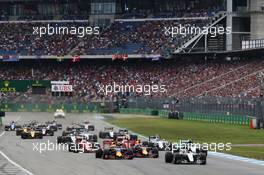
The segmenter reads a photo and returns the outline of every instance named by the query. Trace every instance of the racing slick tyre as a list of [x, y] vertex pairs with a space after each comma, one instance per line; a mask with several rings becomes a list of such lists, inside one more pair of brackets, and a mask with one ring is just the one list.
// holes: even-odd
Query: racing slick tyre
[[21, 139], [27, 139], [27, 135], [23, 134], [21, 134]]
[[102, 149], [98, 149], [97, 151], [96, 149], [95, 157], [98, 158], [102, 158], [103, 154], [103, 153]]
[[172, 163], [177, 164], [181, 164], [182, 162], [182, 158], [179, 154], [175, 153], [174, 156], [174, 162]]
[[200, 162], [199, 164], [202, 165], [206, 165], [206, 159], [207, 155], [208, 154], [204, 153], [201, 155]]
[[136, 135], [130, 135], [130, 140], [138, 140], [138, 136]]
[[57, 144], [61, 144], [62, 142], [62, 141], [61, 137], [57, 137]]
[[146, 141], [142, 141], [142, 145], [147, 147], [150, 146], [151, 148], [150, 142]]
[[100, 138], [104, 139], [105, 137], [105, 133], [103, 132], [99, 132], [99, 138]]
[[126, 154], [125, 152], [125, 157], [123, 158], [130, 160], [131, 160], [135, 157], [134, 156], [133, 150], [129, 150], [131, 149], [127, 150]]
[[20, 136], [21, 134], [21, 130], [16, 130], [16, 136]]
[[63, 131], [62, 134], [62, 136], [67, 136], [68, 134], [68, 132]]
[[109, 155], [109, 151], [108, 150], [104, 150], [103, 153], [103, 159], [107, 159], [108, 155]]
[[39, 134], [35, 137], [38, 139], [43, 139], [43, 135], [41, 134]]
[[92, 126], [88, 126], [88, 130], [90, 131], [94, 131], [95, 129], [94, 125], [90, 125]]
[[173, 161], [173, 153], [171, 152], [166, 152], [165, 155], [165, 162], [168, 163], [172, 163]]
[[52, 131], [50, 131], [49, 136], [54, 136], [54, 132]]
[[200, 165], [206, 165], [206, 159], [202, 160], [201, 159]]
[[10, 129], [10, 127], [8, 126], [3, 127], [5, 128], [5, 131], [9, 131]]
[[159, 152], [157, 148], [155, 148], [151, 150], [150, 153], [150, 157], [153, 158], [158, 158], [159, 156]]
[[62, 130], [62, 124], [57, 124], [57, 128], [58, 130]]

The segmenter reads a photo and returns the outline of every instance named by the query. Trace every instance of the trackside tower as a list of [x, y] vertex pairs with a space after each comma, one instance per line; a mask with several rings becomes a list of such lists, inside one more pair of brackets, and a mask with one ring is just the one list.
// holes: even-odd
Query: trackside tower
[[250, 4], [249, 4], [251, 23], [251, 39], [264, 39], [264, 29], [264, 1], [262, 0], [248, 0]]
[[232, 34], [230, 35], [226, 35], [226, 50], [228, 51], [237, 50], [241, 50], [242, 46], [242, 41], [249, 38], [250, 36], [250, 8], [250, 4], [249, 0], [227, 0], [226, 3], [228, 16], [227, 14], [226, 25], [226, 26], [232, 28]]

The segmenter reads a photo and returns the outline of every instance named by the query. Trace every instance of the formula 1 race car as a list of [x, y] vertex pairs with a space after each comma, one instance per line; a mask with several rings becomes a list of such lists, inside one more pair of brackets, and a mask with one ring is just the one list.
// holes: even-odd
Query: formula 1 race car
[[43, 136], [54, 136], [54, 130], [49, 127], [48, 127], [45, 125], [41, 125], [34, 129], [34, 130], [42, 133]]
[[157, 136], [149, 136], [149, 142], [154, 144], [160, 151], [170, 151], [172, 146], [172, 144], [168, 141], [164, 139], [161, 139], [160, 136], [156, 135]]
[[57, 124], [57, 126], [58, 130], [62, 130], [62, 124]]
[[99, 138], [104, 139], [109, 139], [114, 138], [114, 130], [113, 132], [114, 128], [112, 127], [106, 127], [105, 126], [104, 131], [100, 131], [99, 134]]
[[21, 125], [17, 125], [15, 122], [11, 122], [9, 125], [5, 125], [5, 131], [14, 131], [21, 128], [23, 127]]
[[61, 130], [62, 128], [62, 124], [58, 123], [56, 122], [58, 121], [49, 121], [45, 123], [46, 125], [50, 127], [50, 129], [54, 131]]
[[57, 139], [57, 144], [68, 144], [73, 142], [73, 140], [71, 136], [58, 136]]
[[23, 127], [21, 128], [16, 129], [16, 136], [21, 136], [22, 131], [23, 133], [24, 127]]
[[85, 132], [84, 133], [80, 133], [79, 136], [80, 136], [87, 140], [88, 141], [93, 142], [97, 142], [98, 140], [97, 135], [95, 134], [93, 134]]
[[95, 156], [96, 158], [109, 159], [133, 159], [134, 157], [134, 155], [132, 149], [119, 147], [112, 145], [112, 140], [104, 140], [103, 143], [103, 148], [105, 149], [99, 149], [95, 152]]
[[41, 132], [42, 134], [42, 136], [54, 136], [54, 134], [58, 129], [58, 127], [56, 123], [54, 122], [46, 122], [45, 124], [41, 124], [37, 122], [33, 121], [35, 122], [31, 122], [27, 124], [24, 124], [23, 127], [17, 127], [16, 131], [16, 135], [19, 136], [21, 136], [21, 133], [25, 131], [26, 130], [32, 130], [37, 132]]
[[66, 116], [65, 112], [61, 109], [57, 109], [54, 114], [54, 117], [57, 118], [65, 118]]
[[177, 145], [180, 145], [176, 148], [173, 148], [173, 151], [167, 152], [166, 151], [165, 158], [165, 162], [168, 163], [180, 164], [184, 163], [189, 164], [197, 164], [204, 165], [206, 164], [207, 154], [207, 150], [201, 149], [202, 148], [197, 148], [196, 145], [193, 145], [191, 140], [183, 140]]
[[121, 135], [127, 135], [128, 133], [128, 129], [124, 128], [120, 129], [119, 128], [118, 133]]
[[83, 122], [83, 124], [84, 128], [88, 130], [89, 131], [94, 131], [95, 130], [95, 126], [90, 124], [90, 122], [88, 121], [87, 121]]
[[68, 126], [62, 133], [62, 136], [58, 136], [57, 139], [57, 143], [60, 144], [64, 144], [75, 143], [75, 141], [77, 138], [81, 138], [84, 139], [89, 142], [97, 142], [98, 139], [96, 134], [93, 134], [91, 133], [86, 129], [82, 126], [80, 125], [70, 125], [72, 126]]
[[76, 139], [75, 143], [70, 143], [69, 146], [69, 152], [80, 153], [80, 152], [83, 153], [93, 153], [100, 149], [100, 144], [95, 142], [90, 142], [82, 138], [78, 139]]
[[157, 148], [155, 147], [146, 147], [141, 145], [137, 145], [133, 148], [132, 148], [134, 156], [134, 157], [141, 158], [158, 158], [159, 156], [159, 152]]
[[21, 133], [21, 138], [24, 139], [41, 139], [43, 138], [43, 134], [41, 132], [33, 130], [34, 129], [24, 128], [22, 132]]
[[120, 136], [114, 137], [113, 142], [114, 143], [119, 146], [127, 148], [133, 148], [134, 146], [139, 144], [140, 142], [140, 140], [138, 140], [136, 134], [134, 137], [122, 136]]

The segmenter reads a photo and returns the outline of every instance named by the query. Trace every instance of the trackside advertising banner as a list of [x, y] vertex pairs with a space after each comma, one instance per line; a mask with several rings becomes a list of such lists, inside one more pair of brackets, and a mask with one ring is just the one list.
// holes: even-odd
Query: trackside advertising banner
[[46, 87], [46, 88], [50, 87], [50, 81], [46, 80], [13, 80], [0, 80], [0, 92], [25, 92], [31, 87]]
[[54, 92], [73, 92], [73, 86], [71, 85], [61, 85], [57, 84], [59, 85], [52, 85], [51, 91]]
[[68, 81], [51, 81], [51, 84], [54, 85], [69, 85], [71, 83]]

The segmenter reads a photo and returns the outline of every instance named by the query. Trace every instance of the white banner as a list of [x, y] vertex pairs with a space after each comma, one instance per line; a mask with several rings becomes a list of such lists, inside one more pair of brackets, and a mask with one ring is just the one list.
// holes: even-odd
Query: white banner
[[51, 91], [54, 92], [72, 92], [73, 90], [73, 86], [71, 85], [52, 85]]
[[51, 81], [51, 84], [56, 85], [69, 85], [69, 81]]

